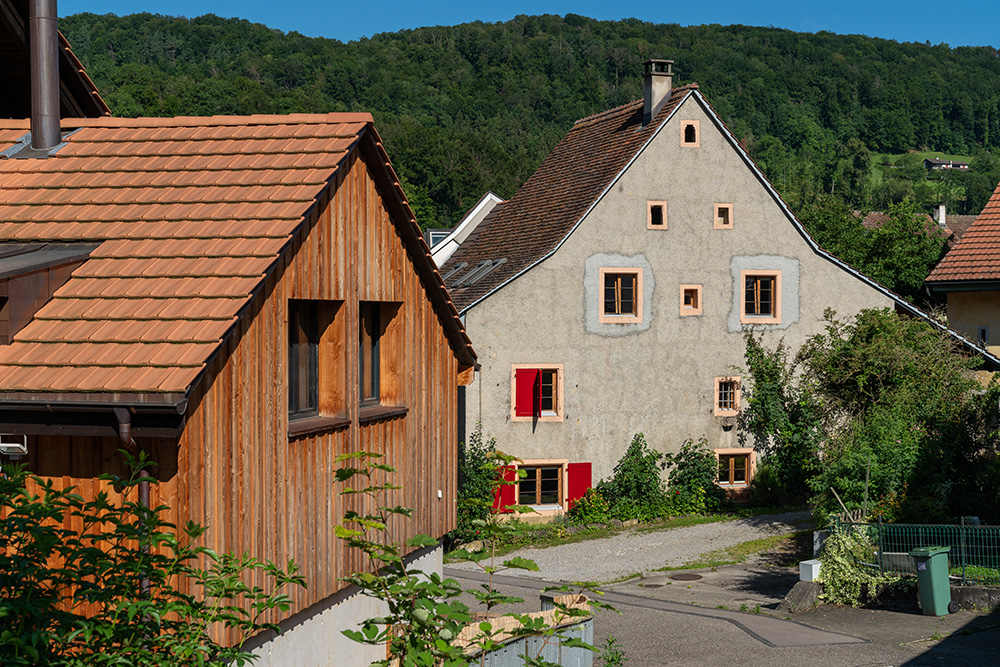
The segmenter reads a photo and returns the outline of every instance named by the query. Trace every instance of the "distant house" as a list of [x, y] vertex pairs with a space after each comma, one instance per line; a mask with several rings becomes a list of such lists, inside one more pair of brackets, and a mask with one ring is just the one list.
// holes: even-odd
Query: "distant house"
[[939, 170], [947, 170], [954, 169], [963, 171], [968, 170], [969, 166], [968, 163], [937, 158], [928, 158], [924, 160], [924, 167], [930, 171]]
[[[205, 546], [285, 563], [294, 557], [309, 588], [291, 590], [292, 611], [270, 619], [286, 627], [287, 635], [256, 639], [262, 665], [365, 664], [384, 655], [384, 648], [355, 645], [339, 632], [382, 611], [339, 579], [365, 563], [335, 539], [333, 528], [347, 510], [335, 483], [336, 456], [360, 450], [384, 454], [403, 489], [393, 501], [416, 509], [415, 517], [392, 528], [395, 539], [423, 532], [439, 538], [455, 526], [457, 386], [471, 378], [475, 356], [368, 113], [198, 118], [64, 119], [55, 127], [58, 145], [33, 145], [40, 132], [27, 120], [0, 120], [0, 430], [5, 441], [21, 443], [28, 468], [59, 487], [74, 485], [85, 498], [109, 489], [94, 482], [99, 473], [123, 471], [122, 448], [141, 449], [156, 463], [149, 502], [169, 505], [168, 520], [181, 527], [191, 520], [206, 525]], [[441, 570], [440, 546], [411, 554], [425, 571]]]
[[946, 301], [949, 326], [994, 353], [1000, 353], [1000, 184], [982, 211], [968, 228], [960, 242], [947, 253], [926, 279], [926, 287]]
[[487, 192], [480, 199], [465, 215], [454, 228], [447, 230], [428, 230], [428, 233], [437, 232], [447, 232], [438, 237], [431, 244], [433, 258], [438, 266], [442, 266], [465, 240], [475, 231], [480, 224], [502, 204], [503, 200], [491, 192]]
[[588, 485], [610, 475], [634, 433], [643, 432], [651, 445], [662, 451], [677, 451], [685, 438], [705, 438], [718, 457], [720, 484], [735, 497], [745, 496], [756, 468], [756, 454], [738, 439], [735, 424], [740, 409], [745, 329], [753, 329], [771, 346], [782, 340], [794, 349], [823, 328], [823, 312], [830, 307], [844, 318], [864, 308], [895, 308], [924, 318], [921, 312], [818, 247], [708, 103], [696, 84], [673, 87], [670, 61], [648, 61], [645, 66], [645, 98], [578, 121], [518, 192], [485, 220], [442, 267], [442, 273], [478, 350], [480, 365], [473, 383], [464, 389], [465, 432], [478, 420], [504, 451], [521, 458], [525, 474], [513, 499], [551, 514], [564, 511]]

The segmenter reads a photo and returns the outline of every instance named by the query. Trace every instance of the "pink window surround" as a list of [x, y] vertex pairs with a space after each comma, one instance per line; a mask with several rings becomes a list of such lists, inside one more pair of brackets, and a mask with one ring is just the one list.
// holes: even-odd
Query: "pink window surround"
[[688, 284], [682, 284], [680, 287], [680, 294], [679, 311], [680, 317], [702, 315], [703, 304], [702, 301], [702, 285]]

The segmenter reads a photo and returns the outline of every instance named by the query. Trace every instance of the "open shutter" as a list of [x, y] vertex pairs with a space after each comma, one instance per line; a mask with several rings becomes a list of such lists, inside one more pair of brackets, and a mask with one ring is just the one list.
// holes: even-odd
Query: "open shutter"
[[541, 373], [539, 369], [529, 369], [515, 369], [515, 416], [532, 417], [540, 414], [540, 379]]
[[591, 486], [592, 476], [591, 462], [581, 462], [579, 463], [569, 463], [567, 467], [567, 499], [568, 509], [572, 508], [576, 500], [582, 497]]
[[501, 513], [510, 512], [508, 508], [516, 503], [516, 486], [517, 474], [515, 466], [504, 466], [501, 471], [502, 476], [505, 481], [514, 483], [501, 485], [495, 488], [494, 493], [493, 506], [493, 510]]

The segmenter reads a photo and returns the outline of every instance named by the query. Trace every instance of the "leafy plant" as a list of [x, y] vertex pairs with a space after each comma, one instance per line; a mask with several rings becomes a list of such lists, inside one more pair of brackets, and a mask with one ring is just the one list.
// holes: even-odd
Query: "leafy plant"
[[876, 567], [871, 565], [877, 557], [875, 545], [864, 530], [847, 531], [839, 528], [832, 530], [824, 545], [821, 557], [822, 563], [818, 579], [823, 585], [822, 599], [832, 603], [858, 607], [877, 598], [881, 594], [894, 587], [901, 585], [900, 575], [889, 573], [879, 573]]
[[456, 529], [449, 534], [449, 539], [465, 542], [482, 538], [476, 522], [486, 520], [491, 512], [494, 483], [497, 473], [491, 454], [497, 449], [494, 437], [484, 441], [481, 422], [477, 422], [468, 442], [459, 444], [459, 456], [457, 502]]
[[[385, 604], [387, 615], [364, 620], [361, 631], [344, 631], [345, 635], [360, 643], [387, 646], [387, 659], [371, 663], [375, 666], [399, 665], [403, 667], [434, 665], [453, 667], [471, 664], [470, 647], [481, 652], [481, 663], [485, 661], [485, 652], [497, 648], [504, 633], [487, 619], [471, 626], [473, 618], [466, 605], [456, 599], [463, 591], [457, 581], [410, 568], [403, 557], [407, 550], [435, 545], [437, 541], [425, 535], [418, 535], [398, 545], [390, 536], [389, 523], [398, 517], [412, 517], [413, 509], [382, 504], [386, 495], [400, 488], [387, 480], [394, 468], [377, 461], [382, 455], [359, 452], [338, 457], [338, 462], [349, 462], [336, 471], [337, 482], [361, 481], [359, 486], [344, 486], [342, 494], [364, 496], [368, 513], [348, 511], [343, 522], [336, 527], [336, 536], [365, 554], [368, 569], [350, 574], [344, 580], [358, 587], [362, 593]], [[522, 602], [519, 598], [504, 595], [493, 586], [493, 576], [510, 569], [538, 570], [537, 564], [527, 559], [514, 556], [496, 565], [495, 552], [500, 535], [512, 529], [497, 514], [491, 514], [485, 519], [473, 519], [471, 523], [479, 529], [486, 548], [472, 553], [460, 549], [450, 555], [477, 563], [489, 578], [480, 588], [468, 591], [490, 613], [499, 605]], [[538, 635], [546, 638], [536, 654], [523, 656], [526, 665], [534, 667], [558, 667], [540, 657], [546, 643], [559, 640], [566, 647], [595, 648], [577, 639], [563, 637], [559, 626], [572, 618], [589, 615], [588, 611], [556, 597], [554, 624], [529, 615], [508, 614], [519, 622], [519, 627], [505, 631], [513, 636]], [[512, 457], [491, 451], [488, 457], [496, 473], [512, 462]], [[495, 473], [490, 479], [493, 485], [517, 483]], [[546, 588], [550, 592], [568, 592], [568, 587]], [[532, 511], [528, 508], [515, 506], [515, 512]], [[606, 607], [600, 603], [590, 601], [591, 607]]]
[[649, 519], [659, 516], [659, 511], [666, 499], [666, 487], [661, 474], [667, 465], [665, 455], [649, 447], [642, 433], [635, 435], [625, 453], [615, 466], [612, 477], [599, 483], [597, 489], [609, 504], [612, 517], [622, 520], [638, 519]]
[[605, 667], [619, 667], [627, 663], [628, 659], [619, 642], [613, 635], [608, 635], [601, 648], [601, 652], [599, 658]]
[[703, 437], [696, 441], [690, 438], [686, 439], [678, 452], [664, 455], [664, 460], [668, 469], [670, 469], [669, 490], [679, 498], [686, 495], [695, 499], [702, 506], [694, 511], [718, 510], [724, 504], [725, 496], [723, 491], [716, 483], [718, 468], [716, 456], [708, 446], [707, 440]]
[[589, 488], [574, 504], [568, 513], [568, 519], [574, 523], [582, 525], [606, 523], [611, 517], [610, 508], [608, 503], [596, 488]]
[[[165, 518], [168, 506], [146, 507], [136, 499], [140, 469], [150, 464], [142, 454], [130, 461], [130, 476], [101, 475], [99, 479], [114, 486], [117, 498], [102, 490], [91, 500], [28, 472], [24, 465], [3, 466], [0, 483], [0, 662], [4, 666], [48, 665], [70, 667], [99, 665], [176, 666], [215, 664], [247, 664], [257, 657], [242, 648], [246, 638], [265, 629], [279, 631], [276, 625], [265, 621], [275, 610], [287, 611], [291, 600], [282, 590], [289, 586], [306, 586], [291, 560], [286, 570], [248, 555], [219, 554], [206, 547], [193, 545], [207, 529], [190, 521], [180, 532]], [[266, 588], [248, 585], [259, 573], [271, 582]], [[227, 635], [236, 641], [224, 644], [214, 638]]]

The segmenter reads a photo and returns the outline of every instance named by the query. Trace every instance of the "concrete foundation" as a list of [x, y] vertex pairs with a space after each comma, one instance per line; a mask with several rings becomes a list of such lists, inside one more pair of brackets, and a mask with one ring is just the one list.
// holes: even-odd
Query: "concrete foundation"
[[[359, 629], [363, 621], [386, 613], [385, 606], [376, 600], [362, 595], [355, 588], [351, 587], [299, 613], [281, 623], [281, 634], [267, 633], [251, 639], [247, 645], [259, 659], [253, 664], [257, 667], [322, 667], [367, 665], [376, 660], [386, 659], [385, 646], [370, 646], [354, 642], [341, 633], [346, 629]], [[407, 559], [410, 567], [429, 573], [442, 573], [443, 549], [439, 546], [414, 553]]]

